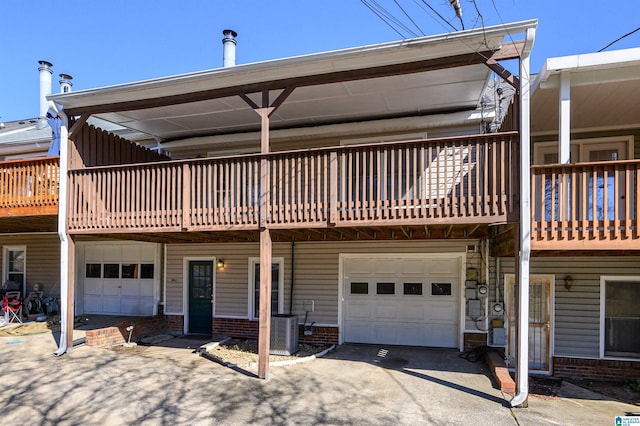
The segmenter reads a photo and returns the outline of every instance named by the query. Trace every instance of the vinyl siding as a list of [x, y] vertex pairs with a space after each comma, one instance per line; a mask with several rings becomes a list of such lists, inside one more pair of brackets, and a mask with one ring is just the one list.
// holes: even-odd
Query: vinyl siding
[[[555, 295], [555, 355], [573, 357], [599, 357], [600, 327], [600, 276], [640, 276], [640, 257], [630, 257], [574, 257], [550, 258], [545, 257], [531, 258], [530, 274], [548, 274], [556, 276]], [[514, 259], [503, 258], [501, 262], [501, 271], [502, 283], [505, 275], [514, 273]], [[573, 286], [569, 291], [564, 288], [564, 279], [568, 274], [573, 278]]]
[[[4, 246], [26, 246], [26, 289], [27, 293], [33, 290], [34, 284], [38, 284], [44, 296], [60, 296], [60, 243], [57, 234], [26, 234], [18, 235], [0, 235], [0, 245]], [[6, 275], [6, 267], [4, 257], [4, 250], [0, 250], [0, 254], [3, 277]]]
[[[426, 253], [465, 252], [468, 244], [477, 244], [477, 241], [451, 240], [453, 241], [380, 241], [374, 242], [364, 241], [342, 242], [295, 242], [295, 263], [292, 313], [304, 318], [303, 300], [310, 299], [315, 301], [315, 311], [309, 314], [308, 322], [314, 321], [319, 325], [338, 325], [338, 315], [339, 254], [374, 253]], [[216, 302], [215, 311], [216, 316], [231, 316], [247, 318], [248, 312], [248, 258], [259, 256], [259, 243], [235, 243], [233, 244], [188, 244], [167, 246], [167, 271], [166, 312], [170, 314], [183, 313], [183, 258], [188, 257], [215, 257], [223, 259], [225, 263], [224, 270], [216, 270], [215, 298]], [[273, 257], [284, 257], [284, 279], [285, 297], [284, 312], [289, 314], [289, 297], [291, 293], [291, 243], [273, 243]], [[469, 254], [468, 267], [480, 264], [480, 257], [475, 254]]]

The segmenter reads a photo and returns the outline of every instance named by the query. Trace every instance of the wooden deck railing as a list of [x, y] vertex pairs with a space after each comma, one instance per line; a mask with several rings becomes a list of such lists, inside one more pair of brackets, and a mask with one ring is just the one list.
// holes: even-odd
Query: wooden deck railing
[[[403, 224], [458, 223], [488, 223], [505, 220], [514, 210], [516, 147], [516, 132], [469, 137], [327, 148], [259, 155], [163, 162], [159, 163], [88, 168], [70, 171], [69, 231], [76, 233], [205, 230], [255, 229], [260, 225], [260, 201], [263, 196], [267, 198], [266, 224], [274, 228], [343, 226], [378, 226]], [[264, 158], [269, 164], [269, 186], [263, 191], [259, 165]]]
[[9, 161], [0, 163], [0, 217], [14, 216], [47, 215], [57, 214], [59, 177], [59, 157], [47, 157], [24, 160]]
[[619, 161], [546, 166], [536, 166], [532, 168], [532, 248], [544, 250], [581, 249], [638, 249], [640, 242], [638, 230], [638, 213], [640, 209], [640, 160]]

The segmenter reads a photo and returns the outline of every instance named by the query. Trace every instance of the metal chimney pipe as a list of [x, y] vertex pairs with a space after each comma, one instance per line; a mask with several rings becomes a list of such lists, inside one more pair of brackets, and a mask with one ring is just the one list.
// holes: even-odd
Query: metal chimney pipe
[[237, 37], [237, 33], [235, 31], [228, 29], [223, 30], [224, 39], [222, 39], [223, 47], [223, 67], [231, 67], [236, 65], [236, 47], [237, 41], [234, 39]]
[[53, 71], [52, 68], [53, 64], [44, 60], [39, 61], [40, 67], [38, 68], [39, 72], [40, 91], [39, 94], [39, 117], [44, 119], [46, 115], [49, 108], [48, 102], [46, 98], [47, 95], [51, 94], [51, 89], [52, 75]]
[[71, 92], [72, 83], [72, 79], [73, 79], [71, 75], [65, 74], [64, 73], [59, 75], [60, 79], [59, 81], [60, 87], [60, 93], [66, 93]]

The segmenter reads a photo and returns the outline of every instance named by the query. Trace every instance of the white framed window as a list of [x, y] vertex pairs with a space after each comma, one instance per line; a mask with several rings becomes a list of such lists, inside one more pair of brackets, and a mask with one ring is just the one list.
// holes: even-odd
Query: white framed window
[[602, 276], [600, 284], [600, 358], [635, 359], [640, 358], [640, 311], [637, 304], [640, 299], [640, 277], [610, 276]]
[[[624, 160], [633, 158], [634, 142], [634, 138], [631, 134], [627, 136], [620, 136], [600, 138], [578, 139], [571, 140], [570, 157], [570, 162], [588, 162]], [[554, 164], [558, 163], [558, 141], [551, 142], [540, 142], [534, 144], [534, 163], [537, 165]]]
[[[284, 314], [284, 258], [279, 257], [277, 258], [272, 258], [271, 309], [273, 314]], [[256, 256], [249, 259], [249, 269], [248, 273], [249, 279], [249, 319], [259, 319], [260, 283], [260, 259]]]
[[3, 249], [3, 284], [8, 281], [11, 281], [17, 283], [22, 292], [25, 293], [26, 287], [26, 246], [5, 246]]

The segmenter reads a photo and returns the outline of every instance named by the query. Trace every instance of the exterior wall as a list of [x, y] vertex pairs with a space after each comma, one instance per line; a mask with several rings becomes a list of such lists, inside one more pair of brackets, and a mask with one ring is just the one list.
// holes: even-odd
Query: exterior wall
[[[555, 295], [555, 330], [554, 337], [555, 347], [554, 356], [559, 357], [599, 358], [600, 332], [600, 277], [605, 275], [610, 276], [640, 276], [640, 256], [616, 257], [532, 257], [531, 262], [530, 274], [548, 274], [556, 276]], [[512, 258], [503, 258], [501, 265], [501, 282], [504, 282], [504, 274], [514, 274], [514, 264]], [[568, 275], [573, 278], [573, 285], [570, 291], [564, 288], [564, 278]]]
[[[414, 240], [412, 241], [355, 241], [333, 242], [303, 242], [295, 243], [295, 259], [292, 314], [298, 315], [302, 322], [305, 315], [303, 304], [304, 299], [315, 300], [315, 311], [309, 314], [307, 322], [315, 322], [318, 327], [337, 327], [338, 321], [339, 253], [432, 253], [465, 252], [469, 244], [477, 244], [476, 240]], [[248, 258], [259, 256], [259, 243], [234, 243], [232, 244], [184, 244], [167, 246], [167, 275], [165, 311], [166, 315], [184, 315], [183, 304], [183, 258], [188, 257], [215, 257], [224, 260], [225, 266], [223, 270], [216, 269], [215, 296], [215, 318], [247, 319], [249, 298], [248, 273]], [[291, 243], [273, 243], [273, 257], [284, 257], [284, 282], [285, 296], [284, 313], [289, 313], [289, 299], [291, 292]], [[467, 267], [480, 268], [481, 259], [479, 253], [469, 253], [467, 259]]]
[[583, 378], [587, 377], [602, 380], [637, 380], [640, 376], [640, 362], [628, 361], [606, 360], [573, 358], [557, 357], [553, 357], [554, 369], [553, 374], [558, 377], [564, 377]]
[[[60, 296], [60, 242], [56, 233], [49, 233], [45, 234], [0, 234], [0, 246], [26, 246], [26, 292], [32, 291], [35, 284], [38, 284], [41, 291], [43, 291], [43, 296]], [[0, 250], [0, 264], [4, 273], [6, 273], [5, 269], [4, 250]]]

